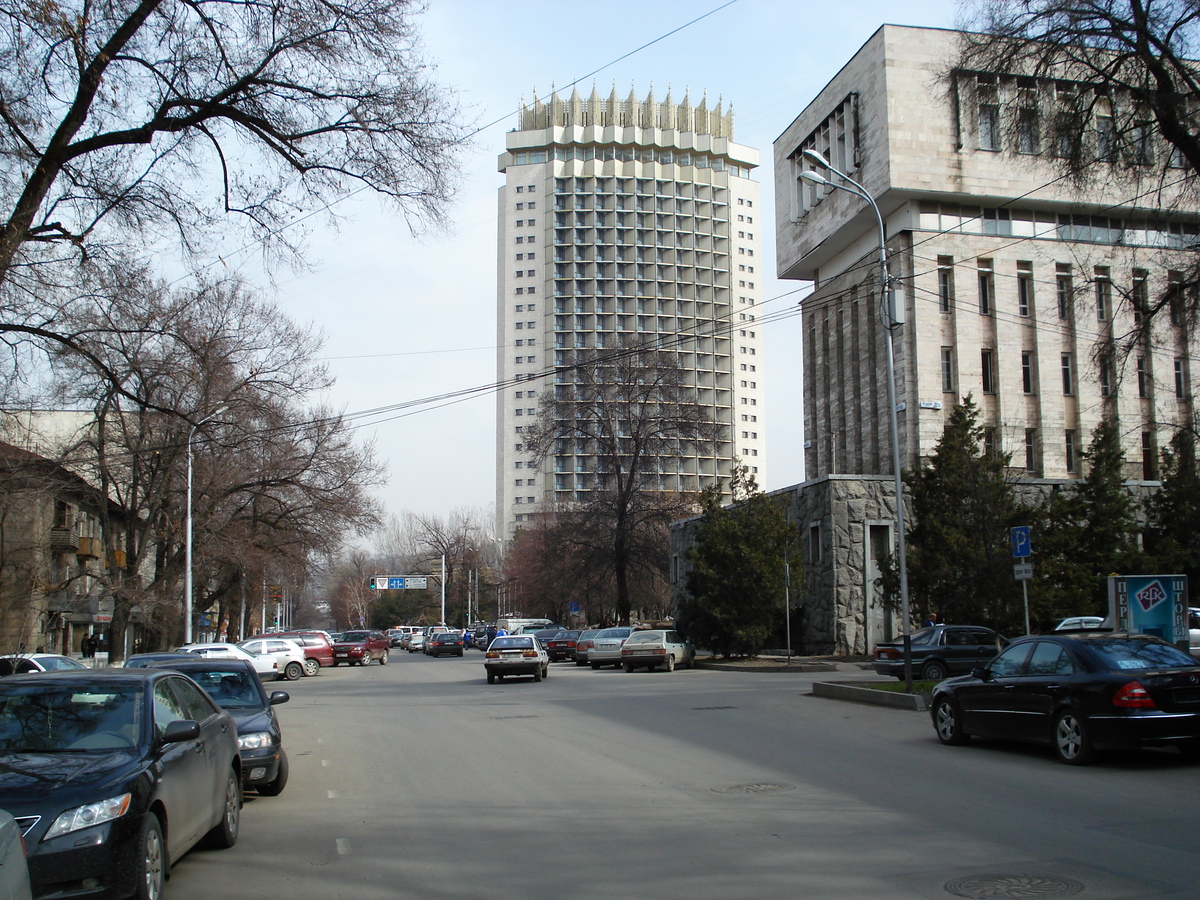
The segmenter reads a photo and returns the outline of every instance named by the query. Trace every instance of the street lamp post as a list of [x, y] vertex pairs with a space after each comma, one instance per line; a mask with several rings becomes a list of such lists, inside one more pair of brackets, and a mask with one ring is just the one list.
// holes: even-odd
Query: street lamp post
[[185, 620], [184, 643], [189, 645], [193, 639], [193, 442], [196, 431], [223, 410], [222, 405], [194, 424], [189, 431], [187, 442], [186, 467], [186, 510], [185, 533], [185, 571], [184, 592]]
[[840, 181], [834, 182], [814, 171], [807, 170], [800, 173], [800, 178], [811, 183], [845, 191], [857, 196], [868, 204], [874, 213], [878, 228], [880, 311], [887, 334], [886, 353], [888, 384], [889, 418], [895, 485], [897, 550], [900, 584], [906, 689], [912, 692], [911, 631], [909, 594], [907, 574], [905, 523], [901, 466], [901, 452], [899, 440], [894, 351], [894, 333], [904, 322], [904, 308], [891, 288], [887, 263], [886, 232], [882, 215], [875, 200], [863, 186], [833, 166], [816, 150], [808, 149], [802, 152], [804, 157], [838, 177]]

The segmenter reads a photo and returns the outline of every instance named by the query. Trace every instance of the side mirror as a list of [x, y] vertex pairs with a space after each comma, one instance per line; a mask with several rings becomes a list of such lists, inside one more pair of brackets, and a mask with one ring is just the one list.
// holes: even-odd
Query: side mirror
[[164, 730], [160, 740], [164, 744], [175, 743], [200, 738], [200, 724], [194, 720], [177, 720], [168, 724]]
[[985, 667], [974, 667], [971, 672], [972, 676], [985, 682], [991, 680], [991, 675], [990, 670]]
[[285, 691], [272, 691], [269, 697], [269, 704], [273, 706], [287, 702], [291, 699], [289, 693]]

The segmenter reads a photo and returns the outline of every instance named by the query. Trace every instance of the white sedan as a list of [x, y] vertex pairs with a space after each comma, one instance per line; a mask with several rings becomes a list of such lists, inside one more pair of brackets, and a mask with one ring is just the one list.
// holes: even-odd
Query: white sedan
[[515, 675], [532, 675], [535, 682], [541, 682], [549, 673], [549, 656], [543, 645], [531, 635], [497, 636], [486, 649], [484, 662], [488, 684], [493, 684], [498, 679]]
[[88, 668], [84, 664], [70, 657], [58, 654], [48, 653], [29, 653], [0, 656], [0, 675], [18, 674]]
[[177, 652], [186, 652], [209, 658], [230, 658], [241, 659], [251, 662], [262, 681], [277, 680], [280, 675], [279, 659], [272, 655], [257, 656], [234, 644], [226, 643], [192, 643], [177, 648]]
[[660, 666], [671, 672], [678, 665], [690, 668], [694, 666], [695, 652], [693, 646], [672, 630], [648, 630], [635, 632], [625, 642], [621, 649], [621, 663], [625, 672], [631, 672], [638, 668], [653, 670]]
[[297, 680], [305, 674], [306, 655], [302, 646], [293, 640], [269, 637], [260, 637], [241, 642], [238, 646], [256, 656], [271, 655], [276, 657], [280, 666], [280, 677], [293, 681]]

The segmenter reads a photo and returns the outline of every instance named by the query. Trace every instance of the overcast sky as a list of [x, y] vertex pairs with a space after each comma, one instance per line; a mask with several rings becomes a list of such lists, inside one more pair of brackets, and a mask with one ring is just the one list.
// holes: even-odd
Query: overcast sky
[[[825, 3], [736, 0], [722, 7], [722, 0], [611, 0], [601, 3], [527, 1], [516, 5], [484, 0], [432, 0], [419, 25], [440, 81], [456, 90], [467, 116], [482, 128], [468, 157], [451, 233], [414, 239], [405, 223], [363, 194], [336, 207], [349, 221], [337, 232], [316, 228], [309, 234], [311, 273], [278, 278], [279, 302], [298, 321], [311, 323], [327, 336], [325, 355], [338, 382], [328, 400], [363, 424], [360, 433], [389, 465], [390, 485], [380, 494], [391, 514], [405, 510], [442, 515], [457, 507], [490, 508], [495, 496], [495, 400], [487, 389], [459, 403], [420, 402], [445, 394], [490, 385], [495, 379], [497, 189], [504, 183], [495, 165], [520, 103], [601, 70], [578, 85], [582, 96], [594, 85], [606, 97], [614, 84], [623, 99], [633, 86], [641, 99], [651, 86], [660, 101], [670, 87], [677, 102], [687, 89], [695, 103], [707, 92], [710, 106], [720, 99], [735, 109], [735, 141], [759, 149], [763, 223], [773, 222], [771, 143], [882, 23], [952, 28], [957, 7], [951, 0]], [[802, 481], [800, 318], [791, 317], [764, 327], [767, 442], [767, 490]], [[796, 304], [800, 285], [763, 277], [764, 316]], [[763, 228], [764, 269], [773, 272], [774, 243], [770, 228]], [[637, 48], [676, 31], [644, 50]]]

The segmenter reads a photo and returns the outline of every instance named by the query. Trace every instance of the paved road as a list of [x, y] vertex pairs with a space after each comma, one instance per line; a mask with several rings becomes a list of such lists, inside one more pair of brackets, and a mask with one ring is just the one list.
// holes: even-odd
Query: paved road
[[1066, 768], [1040, 749], [990, 743], [947, 749], [937, 743], [926, 715], [808, 697], [811, 676], [691, 671], [629, 674], [554, 664], [549, 679], [486, 686], [479, 652], [460, 659], [394, 654], [388, 667], [325, 670], [320, 677], [285, 685], [293, 700], [280, 708], [292, 765], [291, 783], [280, 798], [248, 797], [241, 841], [232, 851], [194, 851], [174, 869], [166, 900], [388, 898], [451, 900], [570, 897], [575, 900], [644, 898], [836, 900], [1027, 896], [1025, 879], [1090, 900], [1195, 899], [1200, 893], [1197, 767], [1171, 751], [1121, 755], [1086, 769]]

